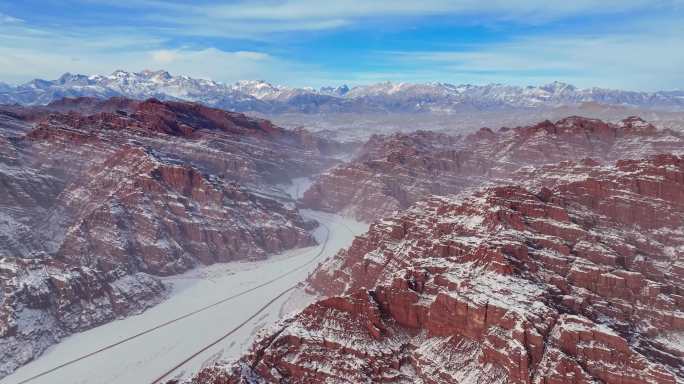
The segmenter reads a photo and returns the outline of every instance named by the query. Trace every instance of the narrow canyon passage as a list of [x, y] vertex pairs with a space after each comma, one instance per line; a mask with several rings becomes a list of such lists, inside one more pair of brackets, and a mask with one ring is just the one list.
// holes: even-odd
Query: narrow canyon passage
[[[164, 281], [172, 287], [169, 299], [139, 315], [112, 322], [66, 338], [46, 351], [43, 355], [2, 380], [1, 384], [17, 384], [70, 361], [204, 307], [225, 300], [217, 305], [131, 340], [29, 381], [33, 383], [117, 383], [152, 382], [178, 364], [246, 321], [279, 294], [300, 282], [322, 261], [350, 244], [354, 236], [367, 231], [367, 225], [341, 216], [316, 211], [302, 210], [303, 217], [317, 219], [322, 224], [313, 232], [320, 245], [285, 252], [262, 261], [226, 263], [197, 268], [182, 275], [167, 277]], [[206, 364], [217, 360], [239, 358], [251, 344], [258, 331], [270, 325], [291, 312], [300, 310], [313, 299], [297, 288], [276, 300], [228, 337], [169, 374], [165, 379], [188, 377]], [[307, 179], [298, 179], [288, 191], [296, 199], [306, 185]]]

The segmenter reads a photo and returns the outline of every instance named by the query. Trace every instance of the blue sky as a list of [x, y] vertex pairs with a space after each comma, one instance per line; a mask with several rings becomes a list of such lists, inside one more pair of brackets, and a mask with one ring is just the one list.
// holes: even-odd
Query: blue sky
[[144, 69], [165, 69], [173, 73], [230, 82], [242, 79], [260, 79], [293, 86], [350, 85], [386, 81], [473, 83], [540, 84], [558, 80], [584, 87], [595, 86], [641, 90], [684, 89], [684, 0], [495, 0], [491, 1], [401, 0], [300, 0], [236, 1], [80, 0], [0, 1], [0, 81], [15, 83], [35, 78], [55, 78], [64, 72], [102, 74], [118, 69], [137, 71]]

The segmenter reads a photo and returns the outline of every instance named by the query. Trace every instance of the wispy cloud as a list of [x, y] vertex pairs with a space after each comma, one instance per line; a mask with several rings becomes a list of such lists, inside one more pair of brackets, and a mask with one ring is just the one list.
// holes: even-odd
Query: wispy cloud
[[514, 17], [540, 15], [548, 19], [583, 13], [613, 13], [642, 7], [667, 6], [679, 1], [615, 0], [606, 0], [602, 1], [590, 0], [563, 1], [553, 0], [523, 0], [514, 2], [502, 0], [487, 1], [469, 0], [454, 1], [448, 0], [425, 0], [421, 1], [401, 0], [388, 1], [384, 0], [371, 1], [355, 0], [344, 0], [332, 2], [323, 2], [312, 0], [293, 0], [291, 1], [260, 1], [241, 2], [228, 5], [206, 6], [202, 7], [207, 13], [217, 17], [229, 19], [292, 20], [336, 18], [362, 18], [376, 16], [409, 15], [429, 15], [449, 13], [464, 14], [475, 13]]
[[[390, 0], [345, 0], [329, 1], [307, 0], [262, 0], [238, 1], [227, 4], [219, 1], [200, 2], [196, 3], [148, 0], [134, 1], [106, 1], [111, 7], [138, 9], [142, 7], [149, 10], [141, 17], [174, 26], [185, 26], [185, 34], [223, 37], [262, 38], [281, 32], [331, 30], [356, 25], [362, 25], [370, 19], [390, 19], [400, 17], [418, 17], [443, 16], [462, 17], [463, 22], [471, 24], [490, 24], [498, 22], [512, 22], [522, 24], [537, 24], [580, 15], [620, 14], [637, 10], [666, 10], [681, 7], [683, 0], [521, 0], [517, 1], [501, 0], [482, 1], [478, 0]], [[93, 1], [80, 0], [89, 3]]]
[[0, 24], [15, 24], [23, 22], [21, 19], [14, 17], [1, 13], [0, 14]]
[[420, 68], [421, 76], [431, 76], [425, 73], [425, 68], [429, 68], [433, 78], [461, 82], [505, 82], [519, 84], [532, 84], [561, 79], [583, 86], [598, 86], [654, 90], [680, 88], [684, 82], [684, 28], [677, 20], [664, 20], [655, 25], [644, 25], [630, 33], [563, 35], [523, 36], [504, 42], [471, 45], [455, 51], [422, 51], [378, 52], [376, 57], [388, 59], [386, 65], [402, 68]]
[[164, 68], [178, 74], [184, 74], [196, 77], [205, 78], [229, 82], [246, 79], [260, 78], [265, 75], [276, 76], [282, 76], [283, 72], [295, 70], [294, 65], [263, 52], [249, 51], [225, 51], [214, 48], [201, 49], [203, 50], [181, 49], [170, 50], [166, 49], [154, 51], [149, 53], [150, 60], [145, 57], [139, 58], [139, 65], [146, 65], [153, 68]]
[[274, 21], [293, 20], [348, 19], [364, 18], [378, 16], [382, 17], [407, 15], [412, 16], [443, 14], [469, 14], [505, 16], [506, 18], [529, 17], [542, 17], [548, 19], [584, 14], [620, 13], [642, 8], [651, 9], [680, 7], [684, 3], [680, 0], [577, 0], [573, 1], [555, 0], [521, 0], [517, 1], [495, 0], [488, 1], [472, 0], [425, 0], [421, 1], [403, 0], [378, 0], [374, 1], [356, 0], [340, 0], [332, 2], [325, 2], [314, 0], [262, 0], [238, 1], [227, 4], [221, 1], [197, 3], [193, 4], [149, 0], [147, 1], [130, 1], [110, 2], [111, 5], [136, 8], [142, 5], [170, 14], [183, 13], [187, 16], [191, 13], [199, 14], [211, 18], [229, 20], [270, 20]]

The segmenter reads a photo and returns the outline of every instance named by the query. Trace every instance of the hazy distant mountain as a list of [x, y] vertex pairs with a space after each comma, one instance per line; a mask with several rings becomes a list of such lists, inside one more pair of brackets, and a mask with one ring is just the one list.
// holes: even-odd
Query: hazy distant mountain
[[350, 88], [345, 85], [339, 87], [305, 88], [295, 88], [273, 85], [267, 82], [250, 80], [227, 84], [184, 76], [173, 76], [165, 71], [144, 71], [135, 73], [118, 70], [110, 75], [85, 76], [66, 73], [56, 80], [49, 81], [36, 79], [16, 87], [0, 84], [0, 103], [11, 104], [15, 103], [28, 105], [45, 104], [64, 97], [90, 96], [99, 97], [122, 96], [139, 99], [154, 97], [161, 99], [182, 99], [200, 102], [210, 106], [240, 111], [252, 111], [268, 113], [295, 112], [313, 113], [324, 112], [380, 112], [389, 111], [415, 112], [438, 111], [450, 112], [467, 109], [533, 108], [543, 106], [555, 107], [590, 102], [648, 108], [684, 109], [684, 91], [637, 92], [596, 88], [581, 89], [565, 83], [556, 82], [545, 85], [524, 87], [495, 84], [481, 86], [473, 85], [455, 85], [444, 83], [430, 83], [420, 84], [387, 82]]

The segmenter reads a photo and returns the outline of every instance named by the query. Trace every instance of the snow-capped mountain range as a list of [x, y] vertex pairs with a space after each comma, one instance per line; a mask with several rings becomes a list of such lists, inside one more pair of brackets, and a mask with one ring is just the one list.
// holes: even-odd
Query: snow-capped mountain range
[[41, 105], [65, 97], [91, 96], [104, 98], [118, 96], [140, 99], [155, 97], [162, 100], [179, 99], [194, 101], [214, 107], [240, 111], [251, 111], [269, 113], [294, 112], [314, 113], [325, 112], [375, 112], [386, 111], [419, 112], [439, 111], [448, 112], [470, 108], [479, 109], [552, 107], [590, 102], [613, 105], [651, 108], [684, 109], [684, 91], [639, 92], [596, 88], [581, 89], [569, 84], [556, 82], [540, 86], [511, 86], [499, 84], [479, 85], [454, 85], [446, 83], [393, 83], [387, 82], [350, 88], [346, 86], [314, 88], [296, 88], [273, 85], [267, 82], [250, 80], [228, 84], [185, 76], [174, 76], [165, 71], [155, 71], [129, 72], [118, 70], [109, 75], [96, 75], [90, 76], [67, 73], [52, 81], [38, 79], [16, 86], [0, 83], [0, 104]]

